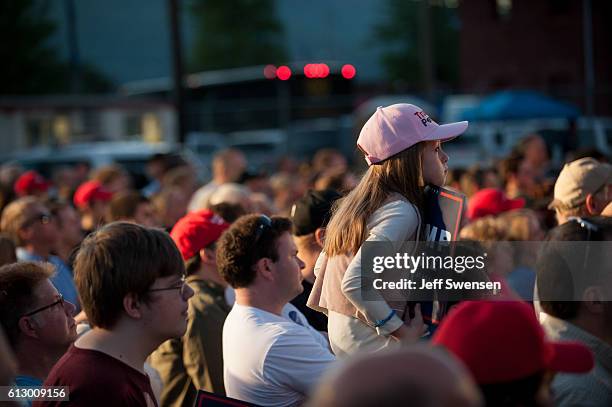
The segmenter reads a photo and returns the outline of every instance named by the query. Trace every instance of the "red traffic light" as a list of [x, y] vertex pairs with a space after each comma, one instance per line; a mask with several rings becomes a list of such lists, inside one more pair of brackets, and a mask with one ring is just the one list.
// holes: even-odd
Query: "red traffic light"
[[327, 64], [308, 64], [304, 66], [304, 75], [308, 78], [324, 78], [328, 76], [330, 72], [330, 70]]
[[346, 79], [350, 79], [354, 78], [356, 74], [356, 70], [354, 66], [350, 64], [346, 64], [342, 66], [341, 71], [342, 76]]
[[291, 76], [292, 73], [290, 68], [287, 66], [281, 66], [276, 69], [276, 74], [277, 78], [284, 81], [284, 80], [288, 80]]

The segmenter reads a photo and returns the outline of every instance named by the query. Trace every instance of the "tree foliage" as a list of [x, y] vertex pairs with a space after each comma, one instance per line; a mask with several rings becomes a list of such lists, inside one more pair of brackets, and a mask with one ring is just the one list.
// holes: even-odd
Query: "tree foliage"
[[253, 65], [283, 62], [286, 58], [282, 35], [283, 29], [274, 12], [274, 2], [270, 0], [193, 0], [190, 5], [190, 10], [196, 19], [197, 27], [197, 34], [193, 56], [190, 67], [192, 71], [211, 70]]
[[[375, 27], [375, 39], [382, 45], [385, 50], [382, 56], [382, 62], [391, 81], [399, 81], [406, 84], [409, 89], [420, 90], [419, 84], [424, 80], [420, 58], [423, 42], [421, 37], [423, 21], [420, 20], [420, 1], [392, 0], [387, 0], [385, 7], [385, 20]], [[434, 79], [438, 85], [446, 87], [457, 87], [459, 76], [459, 27], [456, 9], [445, 7], [441, 3], [430, 4], [430, 16], [431, 40], [434, 65]]]
[[[31, 0], [19, 0], [17, 1], [0, 1], [0, 94], [26, 94], [65, 93], [69, 91], [70, 79], [70, 73], [68, 65], [60, 59], [55, 49], [49, 44], [48, 39], [56, 31], [56, 25], [46, 17], [46, 11], [45, 4]], [[102, 92], [110, 89], [111, 84], [104, 76], [88, 65], [81, 66], [82, 90], [89, 92]]]

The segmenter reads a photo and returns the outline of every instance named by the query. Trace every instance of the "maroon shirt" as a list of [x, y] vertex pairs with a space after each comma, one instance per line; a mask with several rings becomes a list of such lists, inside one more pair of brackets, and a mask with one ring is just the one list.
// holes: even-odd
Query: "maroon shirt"
[[35, 402], [33, 406], [157, 406], [157, 403], [148, 376], [117, 359], [100, 351], [81, 349], [71, 345], [65, 355], [57, 362], [44, 382], [44, 386], [69, 386], [69, 402], [59, 402], [55, 401]]

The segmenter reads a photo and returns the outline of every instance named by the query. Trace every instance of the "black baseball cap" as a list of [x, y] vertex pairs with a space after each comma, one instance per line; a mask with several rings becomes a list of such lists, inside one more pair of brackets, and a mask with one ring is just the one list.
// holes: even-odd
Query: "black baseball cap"
[[331, 217], [331, 209], [334, 202], [343, 195], [332, 189], [326, 189], [324, 190], [310, 190], [292, 206], [291, 213], [291, 219], [293, 223], [294, 231], [294, 236], [303, 236], [314, 232], [319, 228], [326, 226]]

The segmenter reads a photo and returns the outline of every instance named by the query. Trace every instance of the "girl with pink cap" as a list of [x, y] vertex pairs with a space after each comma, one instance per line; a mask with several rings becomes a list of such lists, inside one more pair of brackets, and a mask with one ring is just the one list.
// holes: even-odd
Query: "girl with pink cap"
[[362, 128], [356, 145], [363, 152], [369, 168], [357, 186], [345, 197], [336, 202], [334, 212], [326, 230], [324, 249], [315, 266], [315, 284], [307, 305], [329, 315], [328, 330], [332, 350], [340, 357], [362, 350], [375, 351], [417, 341], [424, 331], [424, 325], [418, 304], [413, 319], [408, 315], [407, 308], [388, 303], [381, 297], [379, 301], [363, 301], [361, 293], [361, 246], [366, 241], [386, 241], [395, 243], [417, 241], [420, 233], [423, 193], [426, 184], [443, 185], [446, 177], [448, 157], [442, 149], [442, 143], [462, 134], [468, 126], [467, 122], [439, 125], [418, 107], [410, 104], [397, 104], [386, 107], [379, 107]]

